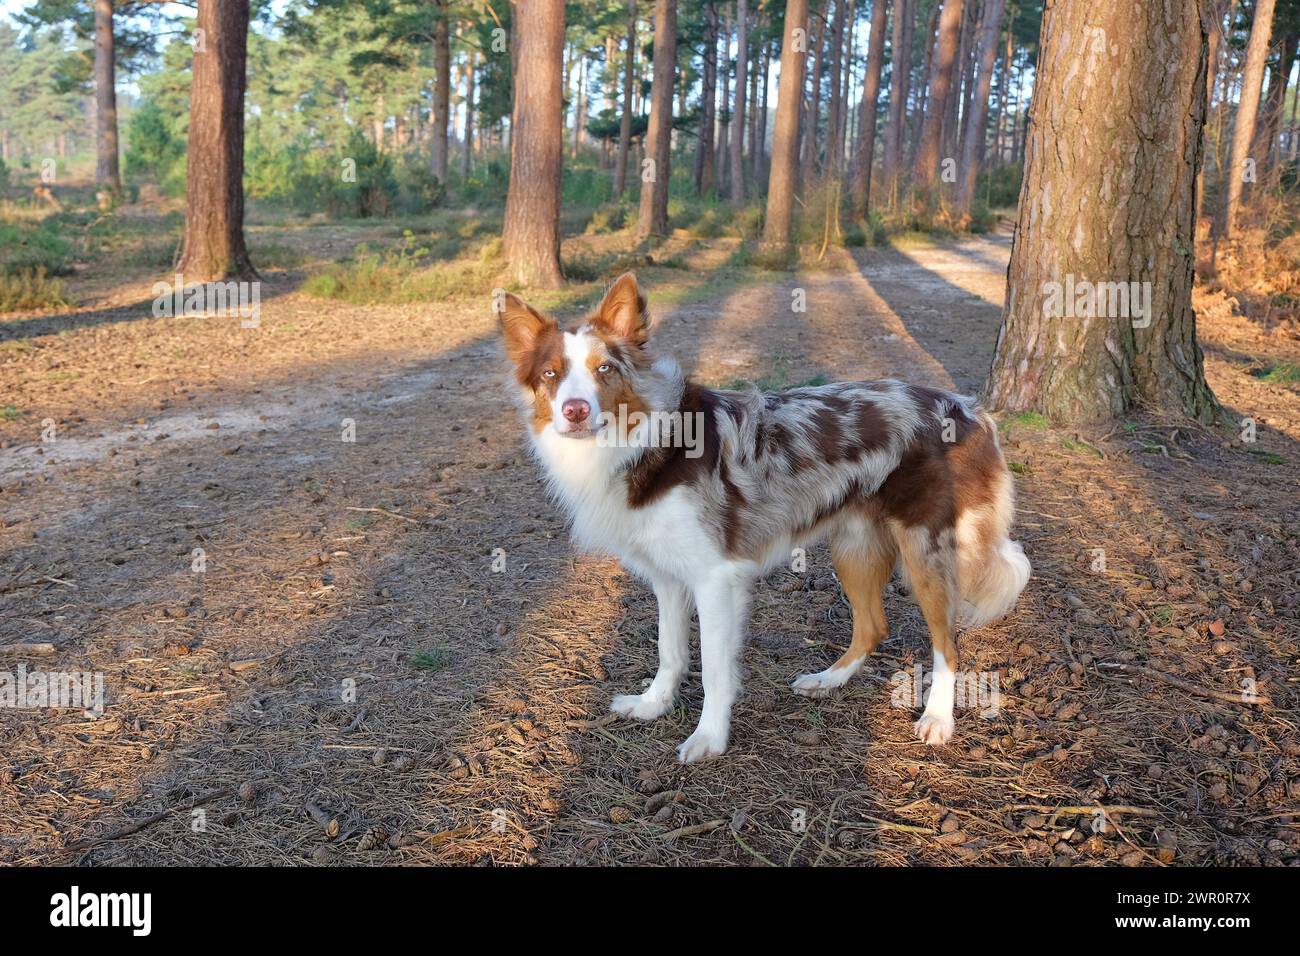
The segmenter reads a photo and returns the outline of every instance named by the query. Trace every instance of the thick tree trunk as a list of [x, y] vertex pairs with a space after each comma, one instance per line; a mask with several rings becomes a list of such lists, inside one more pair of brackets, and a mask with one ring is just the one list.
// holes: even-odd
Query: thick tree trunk
[[646, 143], [646, 155], [651, 161], [650, 168], [643, 176], [637, 227], [637, 238], [666, 235], [668, 228], [667, 212], [670, 168], [673, 96], [676, 67], [676, 24], [677, 0], [655, 0], [653, 68], [650, 115]]
[[1235, 230], [1240, 211], [1244, 182], [1248, 172], [1249, 155], [1260, 98], [1276, 0], [1257, 0], [1243, 73], [1242, 86], [1234, 127], [1230, 163], [1227, 171], [1227, 186], [1218, 222], [1217, 234], [1224, 239], [1230, 237]]
[[942, 0], [938, 1], [932, 9], [925, 36], [925, 47], [920, 75], [920, 85], [917, 90], [916, 105], [913, 112], [911, 134], [911, 162], [914, 167], [920, 151], [920, 143], [928, 102], [928, 96], [933, 76], [933, 63], [939, 19], [943, 9]]
[[974, 196], [976, 181], [983, 158], [989, 100], [1005, 0], [985, 0], [977, 48], [978, 75], [974, 83], [967, 122], [961, 160], [958, 172], [959, 182], [955, 213], [962, 228], [968, 225]]
[[1150, 0], [1141, 4], [1049, 3], [1044, 15], [1018, 223], [1010, 261], [1008, 293], [987, 392], [990, 407], [1012, 411], [1037, 410], [1060, 422], [1100, 420], [1122, 415], [1140, 403], [1209, 421], [1218, 407], [1204, 377], [1192, 303], [1195, 185], [1202, 152], [1208, 19], [1184, 0]]
[[450, 33], [446, 0], [435, 0], [437, 19], [434, 24], [433, 57], [434, 73], [431, 142], [431, 171], [441, 184], [446, 182], [448, 166], [448, 137], [451, 76]]
[[923, 123], [916, 164], [915, 177], [919, 201], [928, 207], [935, 205], [934, 186], [941, 159], [940, 152], [942, 130], [954, 78], [960, 28], [963, 12], [963, 0], [944, 0], [931, 76], [929, 101]]
[[743, 152], [743, 132], [746, 121], [746, 98], [749, 79], [747, 49], [748, 5], [747, 0], [737, 0], [737, 33], [738, 41], [736, 67], [734, 103], [731, 126], [734, 132], [730, 146], [730, 166], [731, 174], [730, 197], [733, 204], [742, 205], [745, 199], [745, 182]]
[[716, 121], [716, 89], [718, 60], [717, 51], [718, 17], [713, 1], [705, 4], [705, 32], [703, 50], [703, 69], [701, 99], [701, 117], [695, 166], [695, 185], [697, 195], [703, 195], [714, 188], [714, 132]]
[[807, 0], [786, 0], [786, 7], [777, 104], [763, 241], [770, 246], [787, 247], [790, 242], [793, 212], [801, 102], [807, 53], [806, 44], [808, 11]]
[[182, 254], [177, 269], [188, 282], [203, 282], [234, 277], [253, 279], [257, 276], [247, 254], [243, 232], [244, 106], [249, 0], [199, 0], [197, 26], [203, 33], [202, 50], [196, 49], [193, 59], [187, 161], [187, 212]]
[[623, 108], [620, 124], [619, 143], [615, 168], [614, 185], [614, 198], [621, 198], [626, 190], [626, 179], [629, 160], [632, 121], [634, 108], [633, 95], [635, 72], [635, 56], [637, 41], [637, 9], [636, 0], [629, 0], [629, 12], [624, 69]]
[[891, 74], [889, 112], [884, 139], [883, 176], [889, 204], [893, 206], [897, 200], [897, 187], [902, 165], [902, 155], [907, 119], [907, 101], [909, 93], [911, 62], [911, 33], [910, 26], [914, 13], [913, 0], [895, 0], [894, 15], [891, 38]]
[[114, 13], [113, 0], [94, 0], [95, 29], [94, 54], [96, 135], [96, 185], [117, 194], [121, 188], [119, 165], [115, 78]]
[[563, 134], [563, 84], [564, 0], [516, 0], [517, 27], [514, 33], [514, 91], [510, 141], [511, 163], [502, 242], [512, 277], [521, 285], [555, 288], [563, 284], [559, 260], [559, 223]]
[[885, 44], [887, 0], [872, 0], [872, 9], [867, 62], [862, 95], [856, 153], [857, 157], [851, 192], [853, 214], [856, 219], [865, 221], [868, 216], [876, 136], [876, 118]]

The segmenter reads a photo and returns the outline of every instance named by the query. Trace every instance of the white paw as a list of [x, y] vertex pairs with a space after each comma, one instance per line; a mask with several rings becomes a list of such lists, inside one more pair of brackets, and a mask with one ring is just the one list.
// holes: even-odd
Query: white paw
[[727, 748], [727, 736], [725, 732], [719, 733], [699, 726], [694, 733], [682, 744], [677, 749], [678, 757], [680, 762], [686, 764], [698, 762], [719, 756], [724, 753]]
[[955, 721], [951, 715], [943, 717], [928, 714], [924, 714], [914, 725], [914, 732], [917, 738], [928, 745], [937, 746], [946, 744], [952, 736], [955, 728]]
[[850, 672], [846, 669], [828, 669], [820, 672], [802, 675], [792, 683], [791, 688], [796, 694], [812, 698], [819, 698], [827, 696], [846, 682]]
[[610, 708], [612, 712], [621, 716], [646, 721], [653, 720], [666, 714], [673, 706], [672, 699], [642, 694], [640, 695], [618, 695], [613, 698]]

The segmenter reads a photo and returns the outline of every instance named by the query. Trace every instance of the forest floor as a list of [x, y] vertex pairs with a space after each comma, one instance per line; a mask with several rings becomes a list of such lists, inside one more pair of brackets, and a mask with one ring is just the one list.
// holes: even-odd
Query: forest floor
[[[254, 225], [251, 245], [276, 250], [286, 267], [267, 270], [258, 329], [214, 317], [153, 318], [150, 287], [166, 256], [97, 260], [73, 279], [81, 307], [0, 321], [0, 643], [52, 642], [53, 656], [0, 655], [0, 670], [102, 671], [106, 711], [0, 709], [0, 864], [637, 864], [1099, 864], [1300, 863], [1300, 648], [1300, 386], [1285, 369], [1300, 361], [1293, 331], [1262, 327], [1218, 304], [1200, 322], [1209, 380], [1232, 421], [1253, 417], [1257, 436], [1140, 416], [1106, 433], [1049, 428], [1031, 415], [1001, 421], [1020, 496], [1017, 529], [1035, 573], [1013, 614], [963, 638], [964, 667], [998, 677], [1000, 708], [960, 712], [952, 744], [929, 749], [911, 736], [917, 707], [895, 705], [896, 676], [930, 660], [920, 612], [892, 585], [886, 599], [892, 637], [840, 696], [812, 702], [789, 692], [792, 677], [827, 666], [849, 640], [848, 609], [824, 549], [811, 551], [806, 573], [778, 570], [757, 587], [730, 752], [704, 765], [678, 766], [673, 748], [691, 732], [702, 699], [695, 669], [673, 713], [647, 726], [605, 716], [612, 695], [636, 691], [655, 669], [655, 599], [613, 561], [576, 555], [525, 451], [488, 302], [477, 294], [430, 305], [347, 305], [303, 293], [303, 276], [364, 238], [396, 237], [391, 226]], [[734, 240], [670, 239], [639, 274], [658, 320], [657, 341], [706, 384], [890, 377], [977, 392], [989, 365], [1003, 297], [1009, 234], [829, 253], [825, 267], [778, 274], [746, 266]], [[628, 238], [569, 238], [566, 257], [631, 253]], [[557, 301], [567, 316], [599, 290], [602, 276]], [[807, 312], [791, 311], [795, 289], [805, 290]], [[40, 440], [44, 420], [55, 420], [55, 441]]]

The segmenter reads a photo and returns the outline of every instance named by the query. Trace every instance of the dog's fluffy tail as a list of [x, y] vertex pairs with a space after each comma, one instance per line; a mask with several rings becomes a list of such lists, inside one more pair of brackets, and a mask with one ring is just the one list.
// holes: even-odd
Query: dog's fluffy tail
[[[971, 472], [984, 472], [979, 475], [957, 476], [958, 480], [992, 481], [991, 498], [962, 512], [958, 518], [957, 532], [958, 554], [958, 579], [962, 601], [958, 616], [959, 626], [966, 629], [982, 626], [1003, 616], [1011, 609], [1030, 577], [1031, 565], [1020, 544], [1009, 538], [1015, 508], [1013, 482], [998, 444], [996, 423], [984, 414], [981, 431], [971, 438], [985, 447], [972, 449], [968, 460], [973, 464], [983, 457], [982, 468], [971, 467]], [[995, 457], [996, 468], [989, 467]]]

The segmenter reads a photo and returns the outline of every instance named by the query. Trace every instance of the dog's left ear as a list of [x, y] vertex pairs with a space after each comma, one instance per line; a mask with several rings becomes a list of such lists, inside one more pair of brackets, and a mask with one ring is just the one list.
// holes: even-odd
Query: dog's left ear
[[638, 346], [643, 345], [648, 339], [650, 322], [646, 306], [646, 299], [639, 289], [635, 275], [630, 271], [620, 276], [609, 289], [596, 312], [592, 321], [618, 337]]

